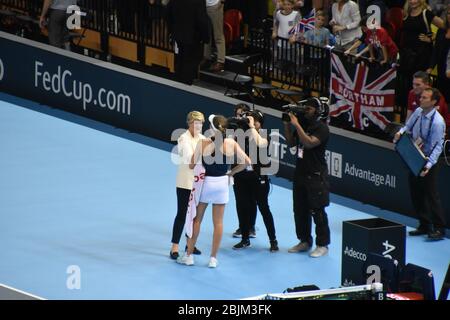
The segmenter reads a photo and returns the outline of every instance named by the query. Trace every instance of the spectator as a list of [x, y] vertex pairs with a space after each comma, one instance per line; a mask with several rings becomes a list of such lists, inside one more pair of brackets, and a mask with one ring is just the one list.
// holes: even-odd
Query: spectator
[[[304, 62], [312, 66], [326, 66], [328, 61], [326, 60], [327, 56], [322, 48], [328, 46], [330, 43], [330, 39], [332, 35], [328, 29], [324, 27], [326, 19], [325, 15], [323, 11], [320, 10], [316, 12], [315, 19], [315, 28], [311, 30], [306, 31], [303, 37], [303, 41], [307, 44], [314, 46], [314, 47], [305, 48], [305, 57]], [[314, 76], [305, 75], [305, 84], [310, 84]]]
[[[208, 17], [206, 11], [206, 5], [205, 0], [170, 0], [167, 6], [167, 17], [169, 32], [175, 42], [175, 47], [178, 48], [178, 53], [175, 59], [175, 72], [177, 80], [189, 85], [193, 84], [193, 79], [197, 77], [198, 68], [202, 55], [202, 43], [206, 43], [209, 41], [208, 24]], [[177, 53], [177, 49], [174, 52]]]
[[220, 72], [224, 70], [225, 58], [225, 41], [223, 28], [224, 8], [224, 0], [206, 0], [206, 4], [207, 14], [210, 20], [212, 26], [213, 36], [210, 43], [209, 41], [205, 47], [204, 56], [207, 59], [209, 59], [211, 55], [211, 43], [213, 39], [214, 41], [217, 52], [217, 57], [216, 62], [211, 65], [210, 71], [215, 72]]
[[[301, 19], [301, 14], [297, 11], [293, 10], [295, 4], [294, 0], [282, 0], [282, 9], [277, 11], [274, 18], [274, 26], [273, 28], [272, 39], [282, 38], [278, 42], [278, 52], [275, 57], [278, 59], [294, 60], [294, 48], [291, 44], [295, 42], [297, 37], [296, 28]], [[289, 44], [281, 40], [282, 39], [289, 39]]]
[[[413, 83], [412, 85], [413, 89], [409, 92], [408, 97], [408, 105], [407, 116], [406, 120], [408, 120], [413, 112], [420, 106], [420, 98], [423, 91], [427, 89], [431, 88], [431, 81], [430, 77], [427, 73], [422, 71], [419, 71], [414, 74], [413, 79]], [[450, 128], [450, 115], [448, 111], [448, 107], [446, 103], [445, 98], [441, 95], [436, 105], [439, 112], [442, 116], [446, 124], [447, 128]]]
[[437, 81], [436, 86], [444, 96], [446, 101], [449, 102], [450, 100], [450, 82], [446, 75], [447, 57], [447, 53], [450, 48], [450, 5], [444, 13], [444, 19], [445, 29], [439, 29], [436, 36], [430, 67], [426, 72], [431, 73], [432, 69], [437, 65]]
[[70, 46], [69, 31], [67, 27], [67, 20], [69, 16], [67, 13], [67, 8], [72, 5], [76, 5], [78, 0], [44, 0], [43, 6], [39, 22], [41, 29], [47, 26], [48, 32], [49, 44], [56, 47], [60, 48], [64, 48], [70, 51]]
[[330, 26], [332, 26], [333, 33], [336, 35], [336, 44], [335, 49], [337, 50], [344, 51], [348, 49], [361, 37], [362, 33], [360, 26], [359, 26], [361, 18], [358, 5], [354, 2], [350, 0], [336, 0], [332, 7], [332, 19], [330, 22]]
[[319, 47], [324, 47], [329, 45], [331, 34], [328, 29], [324, 27], [326, 19], [325, 15], [323, 11], [317, 11], [315, 17], [315, 28], [310, 30], [306, 31], [303, 37], [305, 43]]
[[399, 96], [400, 100], [398, 104], [404, 106], [406, 103], [406, 99], [408, 92], [411, 88], [413, 74], [418, 71], [425, 71], [429, 68], [430, 60], [433, 50], [433, 34], [431, 28], [431, 23], [440, 28], [444, 28], [443, 20], [436, 16], [429, 10], [425, 0], [407, 0], [403, 10], [403, 27], [401, 31], [400, 58], [400, 62], [399, 71], [401, 76], [399, 92]]
[[397, 47], [387, 32], [384, 28], [380, 26], [376, 26], [372, 28], [367, 28], [367, 16], [361, 20], [361, 27], [364, 33], [364, 42], [368, 46], [356, 55], [358, 57], [365, 53], [365, 52], [369, 51], [369, 60], [372, 61], [376, 60], [380, 62], [380, 64], [392, 63], [397, 60], [398, 51]]

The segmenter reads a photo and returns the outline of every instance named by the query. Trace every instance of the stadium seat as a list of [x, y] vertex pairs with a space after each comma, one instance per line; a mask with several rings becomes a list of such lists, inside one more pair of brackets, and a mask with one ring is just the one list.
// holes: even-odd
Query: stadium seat
[[227, 49], [229, 48], [232, 42], [233, 38], [233, 29], [231, 25], [229, 23], [225, 22], [224, 23], [224, 32], [225, 44]]
[[386, 21], [384, 27], [393, 41], [395, 41], [397, 37], [397, 31], [396, 27], [392, 22]]
[[394, 25], [396, 33], [393, 39], [397, 44], [399, 40], [400, 29], [401, 31], [403, 24], [403, 12], [402, 8], [401, 8], [394, 7], [389, 9], [386, 13], [386, 24], [391, 23]]
[[230, 25], [232, 29], [232, 34], [231, 41], [234, 41], [240, 38], [241, 32], [241, 26], [243, 19], [242, 13], [239, 10], [235, 9], [230, 9], [224, 12], [224, 24], [227, 24], [226, 23]]

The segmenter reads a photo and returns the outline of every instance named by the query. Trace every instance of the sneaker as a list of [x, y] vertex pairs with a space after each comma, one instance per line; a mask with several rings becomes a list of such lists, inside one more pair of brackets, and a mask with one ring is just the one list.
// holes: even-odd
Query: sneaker
[[410, 237], [411, 236], [415, 236], [426, 235], [428, 233], [425, 229], [419, 228], [417, 229], [409, 232]]
[[436, 231], [428, 233], [428, 240], [435, 241], [443, 240], [445, 235], [442, 231], [438, 230], [436, 230]]
[[211, 257], [208, 265], [209, 268], [216, 268], [218, 265], [218, 261], [215, 257]]
[[209, 69], [209, 71], [216, 73], [218, 73], [224, 71], [224, 63], [216, 62], [217, 63], [213, 63]]
[[235, 238], [241, 238], [242, 236], [240, 228], [239, 228], [231, 235]]
[[194, 265], [194, 259], [193, 255], [184, 255], [179, 257], [178, 257], [176, 261], [177, 263], [182, 264], [189, 266]]
[[317, 258], [326, 255], [328, 252], [328, 248], [324, 246], [318, 246], [313, 250], [314, 251], [310, 253], [310, 257]]
[[233, 246], [233, 249], [237, 250], [241, 249], [244, 249], [248, 247], [251, 247], [251, 244], [249, 240], [241, 240], [240, 242]]
[[270, 241], [270, 252], [274, 252], [279, 250], [278, 244], [277, 240], [272, 240], [274, 241]]
[[311, 246], [306, 242], [301, 242], [296, 245], [290, 248], [288, 251], [290, 253], [305, 252], [310, 250]]
[[251, 229], [249, 233], [249, 237], [252, 238], [256, 238], [256, 233], [255, 229]]

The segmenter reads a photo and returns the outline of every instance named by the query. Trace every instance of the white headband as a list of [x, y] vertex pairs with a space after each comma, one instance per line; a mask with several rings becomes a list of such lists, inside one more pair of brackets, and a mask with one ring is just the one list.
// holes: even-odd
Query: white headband
[[218, 131], [220, 131], [214, 126], [213, 121], [213, 120], [215, 116], [216, 115], [212, 114], [208, 117], [208, 119], [213, 130]]

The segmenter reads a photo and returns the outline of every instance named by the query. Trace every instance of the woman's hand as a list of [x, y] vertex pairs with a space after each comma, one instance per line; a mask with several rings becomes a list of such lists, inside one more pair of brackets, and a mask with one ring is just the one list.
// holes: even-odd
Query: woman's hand
[[346, 29], [346, 27], [344, 26], [339, 25], [335, 25], [331, 28], [333, 28], [333, 33], [337, 33]]
[[249, 122], [249, 128], [255, 128], [254, 122], [254, 118], [251, 116], [247, 116], [247, 118]]
[[420, 35], [419, 33], [419, 40], [423, 42], [430, 43], [432, 42], [432, 38], [425, 34], [421, 33]]

